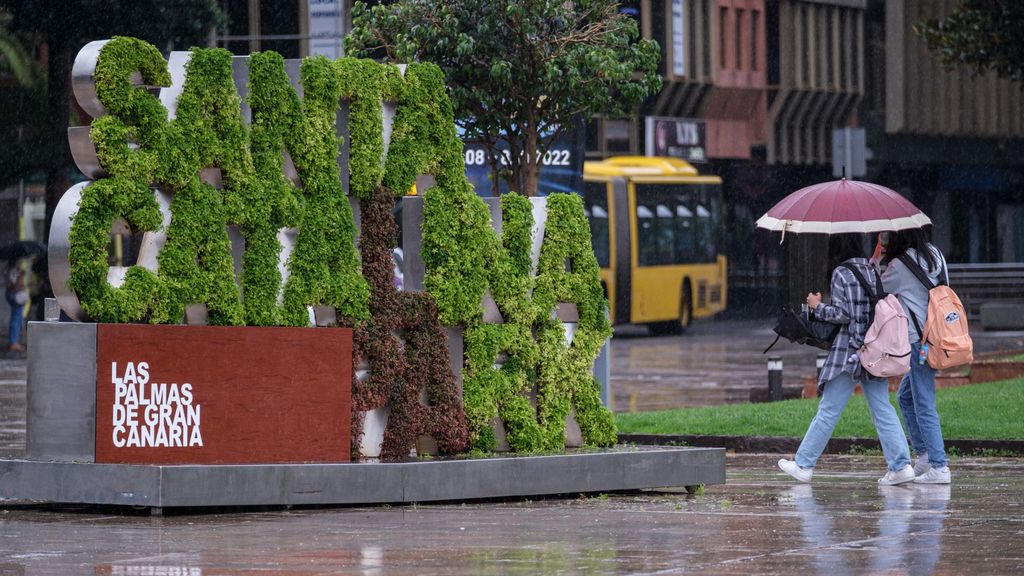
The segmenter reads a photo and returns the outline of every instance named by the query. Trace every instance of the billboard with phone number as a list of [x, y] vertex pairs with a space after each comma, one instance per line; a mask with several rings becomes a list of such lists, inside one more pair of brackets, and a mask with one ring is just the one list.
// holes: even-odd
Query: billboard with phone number
[[[555, 192], [571, 193], [581, 193], [582, 183], [584, 149], [583, 130], [575, 130], [555, 142], [542, 156], [538, 182], [537, 196], [544, 196]], [[484, 146], [478, 142], [464, 141], [464, 161], [467, 178], [472, 182], [478, 195], [484, 197], [494, 196], [491, 175], [491, 169]], [[500, 193], [508, 193], [508, 184], [502, 179], [500, 183]], [[503, 149], [502, 166], [507, 163], [508, 151]]]

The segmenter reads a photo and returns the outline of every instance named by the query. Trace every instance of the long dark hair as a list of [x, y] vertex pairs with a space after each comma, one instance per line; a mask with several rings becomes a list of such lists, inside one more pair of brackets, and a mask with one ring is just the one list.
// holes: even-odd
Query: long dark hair
[[828, 253], [828, 258], [830, 269], [836, 268], [843, 262], [851, 258], [865, 257], [864, 238], [862, 234], [854, 233], [846, 233], [844, 234], [837, 234], [829, 236]]
[[923, 257], [927, 263], [929, 272], [939, 270], [940, 262], [929, 246], [928, 235], [924, 229], [918, 228], [913, 228], [890, 233], [886, 249], [885, 264], [905, 253], [908, 248], [913, 248], [917, 254]]

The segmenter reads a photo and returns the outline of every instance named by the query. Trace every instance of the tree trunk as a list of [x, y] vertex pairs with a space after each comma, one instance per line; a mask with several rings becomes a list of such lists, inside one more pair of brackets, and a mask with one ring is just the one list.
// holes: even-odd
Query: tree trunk
[[49, 151], [49, 158], [46, 163], [45, 176], [45, 228], [44, 237], [48, 240], [54, 212], [57, 204], [64, 193], [70, 186], [69, 174], [71, 162], [67, 134], [69, 123], [71, 83], [70, 79], [72, 54], [70, 42], [57, 38], [50, 38], [48, 42], [48, 91], [47, 98], [48, 122], [45, 149]]
[[540, 156], [538, 152], [538, 135], [536, 123], [532, 123], [524, 129], [524, 150], [520, 168], [522, 172], [522, 188], [521, 192], [524, 196], [531, 197], [537, 195], [538, 179]]

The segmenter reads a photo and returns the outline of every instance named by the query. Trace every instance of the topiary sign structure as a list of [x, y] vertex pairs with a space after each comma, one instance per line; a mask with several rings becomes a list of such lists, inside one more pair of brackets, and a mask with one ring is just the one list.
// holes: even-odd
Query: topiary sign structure
[[[492, 418], [501, 417], [513, 451], [563, 449], [566, 416], [573, 407], [587, 445], [612, 445], [616, 436], [611, 414], [601, 405], [590, 367], [611, 331], [581, 199], [574, 195], [550, 195], [538, 263], [531, 264], [533, 219], [530, 200], [513, 194], [502, 198], [502, 234], [493, 232], [488, 208], [464, 177], [463, 157], [442, 75], [433, 64], [387, 65], [364, 59], [307, 57], [295, 74], [277, 53], [261, 52], [242, 60], [219, 48], [171, 54], [170, 64], [155, 47], [136, 39], [120, 37], [87, 45], [75, 63], [91, 70], [79, 101], [94, 117], [89, 134], [98, 164], [90, 182], [65, 195], [71, 220], [69, 234], [50, 243], [67, 245], [68, 282], [56, 288], [63, 308], [78, 319], [112, 323], [182, 324], [188, 310], [204, 306], [208, 325], [308, 326], [314, 313], [332, 309], [335, 324], [355, 329], [356, 366], [365, 359], [370, 377], [352, 375], [353, 447], [358, 447], [363, 412], [384, 406], [391, 408], [381, 452], [386, 460], [407, 457], [419, 434], [433, 436], [443, 454], [493, 448]], [[425, 292], [396, 291], [390, 252], [395, 236], [394, 201], [411, 188], [418, 175], [433, 175], [436, 185], [425, 192], [422, 255], [426, 267]], [[108, 264], [109, 236], [119, 222], [143, 238], [157, 256], [113, 274]], [[445, 326], [465, 330], [464, 383], [461, 395], [449, 365]], [[575, 303], [580, 322], [569, 344], [554, 312], [559, 303]], [[504, 324], [484, 323], [482, 301], [489, 291], [502, 314]], [[358, 205], [361, 220], [358, 235], [350, 196]], [[347, 151], [347, 175], [337, 159]], [[347, 119], [347, 131], [338, 131], [339, 118]], [[526, 394], [536, 389], [536, 408]]]

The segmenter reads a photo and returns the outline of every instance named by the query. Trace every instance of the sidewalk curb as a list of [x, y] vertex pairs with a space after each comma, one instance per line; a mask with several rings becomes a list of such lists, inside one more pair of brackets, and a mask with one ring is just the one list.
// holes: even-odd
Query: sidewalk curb
[[[801, 438], [764, 436], [663, 435], [655, 434], [633, 434], [625, 433], [618, 435], [618, 442], [641, 445], [657, 445], [707, 447], [722, 447], [736, 452], [759, 453], [795, 453], [800, 443]], [[999, 440], [945, 439], [945, 447], [947, 452], [952, 450], [964, 455], [978, 454], [990, 451], [997, 451], [1024, 457], [1024, 440]], [[848, 453], [857, 449], [880, 449], [880, 444], [877, 438], [832, 438], [824, 451], [831, 454]]]

